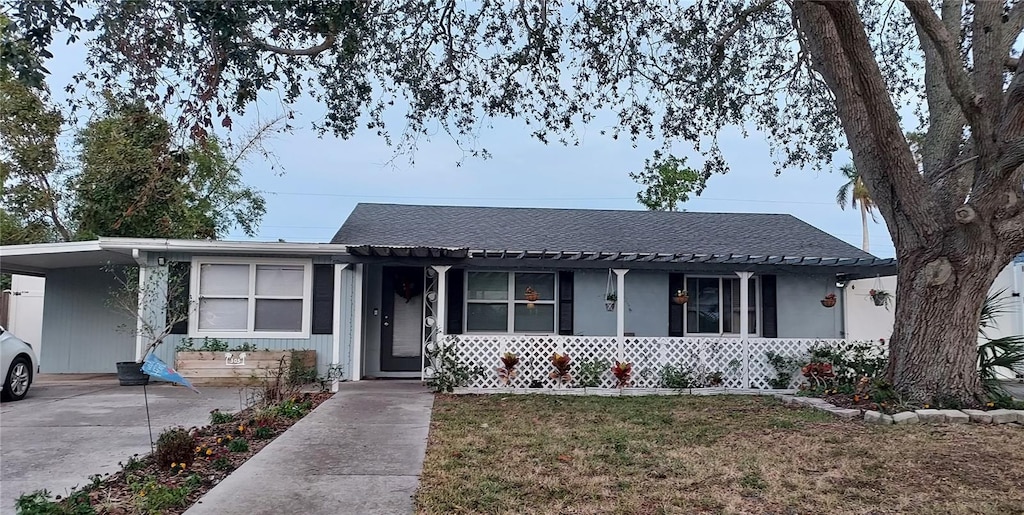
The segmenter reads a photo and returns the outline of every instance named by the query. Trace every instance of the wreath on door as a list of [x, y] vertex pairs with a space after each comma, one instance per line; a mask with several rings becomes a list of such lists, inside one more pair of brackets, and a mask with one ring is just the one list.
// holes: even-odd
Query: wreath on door
[[423, 279], [421, 275], [407, 272], [405, 273], [396, 273], [393, 279], [394, 281], [395, 293], [399, 296], [405, 299], [406, 303], [410, 302], [412, 298], [421, 295], [423, 291]]

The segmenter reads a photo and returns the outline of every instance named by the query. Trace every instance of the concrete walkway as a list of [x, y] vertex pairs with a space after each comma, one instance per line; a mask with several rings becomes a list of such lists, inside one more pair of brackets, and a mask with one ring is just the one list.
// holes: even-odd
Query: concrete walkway
[[418, 382], [394, 381], [363, 381], [342, 384], [338, 393], [292, 427], [206, 494], [186, 515], [223, 515], [300, 513], [304, 515], [371, 514], [397, 515], [414, 511], [412, 497], [417, 487], [425, 453], [433, 399], [433, 395]]

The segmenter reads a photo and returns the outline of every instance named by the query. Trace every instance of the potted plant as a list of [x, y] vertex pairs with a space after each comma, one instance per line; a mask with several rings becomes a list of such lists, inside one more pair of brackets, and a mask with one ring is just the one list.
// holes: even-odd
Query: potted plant
[[673, 296], [673, 302], [680, 305], [686, 304], [688, 301], [688, 292], [683, 289], [677, 289]]
[[510, 381], [516, 377], [517, 373], [515, 368], [521, 360], [516, 354], [509, 352], [505, 352], [500, 359], [503, 365], [502, 367], [498, 367], [497, 371], [500, 383], [504, 385], [508, 385]]
[[835, 293], [829, 293], [820, 301], [823, 306], [827, 308], [831, 308], [835, 306], [837, 301]]
[[881, 289], [871, 289], [869, 292], [869, 297], [873, 302], [875, 306], [885, 306], [887, 309], [890, 304], [892, 297], [891, 293], [885, 290]]
[[550, 361], [554, 369], [549, 375], [550, 378], [555, 380], [557, 384], [565, 384], [570, 382], [572, 378], [569, 369], [570, 371], [571, 360], [568, 354], [561, 354], [556, 352], [550, 357]]
[[632, 363], [616, 361], [614, 365], [611, 369], [611, 371], [616, 380], [616, 388], [622, 388], [626, 387], [630, 384], [633, 367]]
[[607, 311], [615, 311], [617, 298], [617, 294], [613, 292], [606, 295], [605, 305]]
[[536, 302], [539, 298], [539, 294], [530, 286], [528, 286], [525, 291], [525, 299], [530, 302]]
[[107, 302], [108, 307], [132, 320], [119, 328], [145, 341], [143, 351], [135, 361], [116, 362], [116, 367], [120, 386], [136, 386], [148, 384], [149, 375], [141, 371], [144, 358], [156, 350], [176, 326], [186, 322], [192, 309], [191, 301], [188, 297], [188, 273], [170, 273], [172, 267], [141, 265], [145, 269], [146, 281], [140, 281], [138, 269], [120, 266], [110, 266], [105, 269], [114, 276], [116, 285], [110, 292]]

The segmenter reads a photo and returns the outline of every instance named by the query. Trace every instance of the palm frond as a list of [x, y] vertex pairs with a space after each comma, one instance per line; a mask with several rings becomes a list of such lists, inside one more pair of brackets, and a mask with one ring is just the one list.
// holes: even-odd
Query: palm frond
[[983, 304], [980, 315], [979, 324], [979, 332], [983, 337], [988, 338], [986, 330], [995, 328], [997, 319], [999, 316], [1010, 312], [1010, 308], [1008, 304], [1008, 298], [1003, 297], [1006, 290], [1005, 288], [988, 294]]
[[851, 183], [848, 182], [841, 187], [838, 191], [836, 197], [836, 202], [844, 211], [848, 200]]

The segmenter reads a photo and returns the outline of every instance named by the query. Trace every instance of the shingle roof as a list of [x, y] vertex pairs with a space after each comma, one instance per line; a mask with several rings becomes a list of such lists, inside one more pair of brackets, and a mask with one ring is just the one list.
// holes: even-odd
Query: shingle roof
[[570, 209], [434, 206], [359, 203], [330, 243], [360, 246], [454, 247], [481, 250], [653, 253], [726, 254], [835, 258], [873, 258], [875, 257], [790, 215], [782, 214], [721, 213]]

